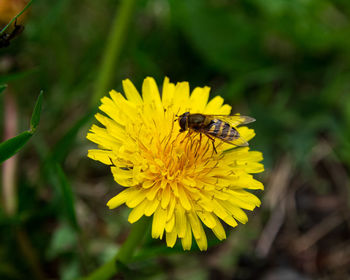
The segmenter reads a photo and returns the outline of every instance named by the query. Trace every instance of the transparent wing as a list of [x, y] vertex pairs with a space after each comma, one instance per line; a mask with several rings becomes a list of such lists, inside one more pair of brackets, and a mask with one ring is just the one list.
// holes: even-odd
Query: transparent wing
[[229, 144], [241, 147], [244, 147], [249, 146], [249, 143], [243, 138], [238, 134], [233, 139], [229, 140], [227, 140], [226, 136], [217, 135], [210, 133], [209, 133], [206, 131], [199, 131], [204, 134], [208, 137], [213, 140], [214, 138], [219, 139], [224, 142]]
[[238, 136], [238, 137], [229, 141], [224, 139], [221, 137], [216, 137], [218, 138], [224, 142], [230, 144], [237, 146], [244, 147], [249, 146], [249, 143], [244, 139], [240, 136]]
[[255, 120], [254, 118], [237, 114], [232, 116], [226, 115], [206, 115], [207, 117], [220, 120], [226, 122], [232, 126], [235, 126], [242, 125], [254, 122]]

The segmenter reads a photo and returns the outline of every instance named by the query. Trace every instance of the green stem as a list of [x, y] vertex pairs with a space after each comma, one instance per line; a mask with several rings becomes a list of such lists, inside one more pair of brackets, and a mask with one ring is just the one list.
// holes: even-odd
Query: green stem
[[116, 67], [124, 41], [126, 32], [130, 21], [132, 17], [135, 1], [136, 0], [122, 0], [121, 5], [117, 9], [112, 25], [106, 47], [96, 82], [94, 92], [91, 99], [91, 106], [95, 107], [101, 97], [105, 95], [109, 89], [111, 82], [112, 78], [115, 74]]
[[29, 1], [28, 3], [21, 12], [14, 17], [0, 32], [0, 36], [4, 33], [9, 26], [21, 15], [29, 8], [32, 3], [33, 0]]
[[116, 255], [109, 261], [104, 264], [84, 279], [87, 280], [105, 280], [109, 279], [114, 276], [118, 273], [118, 269], [117, 262], [120, 262], [124, 264], [128, 263], [132, 257], [137, 247], [141, 242], [145, 234], [150, 223], [150, 219], [145, 217], [133, 225], [130, 233], [127, 239], [122, 246]]

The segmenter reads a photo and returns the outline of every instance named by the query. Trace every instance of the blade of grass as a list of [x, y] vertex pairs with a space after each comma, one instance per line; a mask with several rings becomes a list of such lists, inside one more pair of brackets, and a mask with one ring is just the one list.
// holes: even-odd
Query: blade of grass
[[27, 143], [34, 133], [39, 122], [40, 118], [41, 109], [42, 101], [42, 91], [41, 91], [35, 105], [32, 116], [31, 121], [31, 127], [29, 131], [25, 131], [16, 136], [5, 141], [1, 143], [0, 144], [0, 163], [4, 161], [14, 155], [23, 148], [23, 146]]
[[36, 102], [32, 115], [31, 120], [30, 126], [30, 130], [34, 133], [36, 129], [38, 124], [39, 124], [41, 112], [42, 105], [42, 101], [43, 91], [41, 91]]
[[0, 36], [4, 33], [9, 26], [21, 15], [29, 8], [32, 3], [33, 0], [30, 0], [28, 3], [21, 12], [14, 17], [0, 32]]
[[17, 153], [28, 141], [32, 136], [32, 132], [28, 131], [25, 131], [12, 138], [1, 143], [0, 144], [0, 163], [1, 163]]
[[56, 170], [54, 170], [57, 175], [61, 192], [62, 200], [66, 209], [67, 217], [69, 221], [74, 228], [75, 230], [79, 231], [79, 227], [77, 221], [75, 210], [75, 203], [71, 185], [68, 180], [65, 174], [60, 165], [60, 164], [57, 163], [52, 167]]
[[117, 69], [117, 64], [122, 48], [123, 44], [125, 41], [126, 32], [130, 21], [131, 21], [135, 2], [135, 0], [123, 0], [118, 8], [112, 25], [104, 54], [98, 74], [95, 86], [95, 89], [90, 101], [91, 101], [90, 105], [94, 108], [102, 96], [105, 95], [108, 90], [111, 83], [112, 78], [115, 74], [115, 69]]

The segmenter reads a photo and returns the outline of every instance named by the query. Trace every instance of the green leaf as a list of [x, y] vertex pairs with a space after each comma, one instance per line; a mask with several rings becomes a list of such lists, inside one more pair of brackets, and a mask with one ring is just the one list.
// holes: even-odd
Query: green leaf
[[31, 124], [30, 130], [34, 133], [38, 124], [40, 120], [40, 117], [42, 105], [42, 101], [43, 91], [41, 91], [38, 97], [32, 114], [31, 120]]
[[59, 183], [61, 190], [62, 200], [66, 209], [69, 221], [76, 230], [79, 230], [79, 228], [76, 217], [75, 208], [74, 196], [72, 190], [72, 188], [64, 172], [61, 167], [57, 162], [55, 165], [56, 173], [58, 177]]
[[7, 85], [0, 85], [0, 95], [7, 87]]
[[[16, 136], [1, 143], [0, 144], [0, 163], [4, 161], [17, 153], [29, 140], [34, 133], [39, 122], [42, 102], [42, 96], [43, 92], [41, 91], [38, 98], [34, 108], [31, 120], [30, 130], [29, 131], [25, 131]], [[5, 87], [1, 86], [0, 85], [0, 93], [4, 88]]]
[[0, 163], [4, 161], [9, 158], [15, 154], [26, 144], [33, 134], [33, 133], [29, 131], [26, 131], [12, 138], [1, 143], [0, 144]]

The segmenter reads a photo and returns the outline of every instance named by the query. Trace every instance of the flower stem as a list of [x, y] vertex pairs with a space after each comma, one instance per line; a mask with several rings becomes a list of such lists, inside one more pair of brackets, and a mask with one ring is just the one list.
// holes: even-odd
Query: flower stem
[[30, 0], [27, 5], [23, 8], [23, 10], [12, 19], [0, 32], [0, 36], [4, 33], [9, 26], [21, 15], [29, 8], [32, 3], [33, 0]]
[[97, 269], [95, 271], [85, 278], [85, 280], [105, 280], [109, 279], [118, 273], [118, 269], [117, 262], [120, 262], [124, 264], [128, 263], [132, 257], [137, 247], [141, 242], [150, 223], [150, 218], [145, 218], [145, 217], [140, 220], [137, 223], [133, 224], [131, 231], [127, 239], [122, 246], [118, 252], [111, 260], [107, 262]]
[[101, 97], [106, 94], [106, 92], [109, 88], [113, 76], [114, 76], [117, 63], [123, 44], [128, 26], [132, 16], [135, 0], [123, 0], [120, 5], [117, 9], [112, 25], [104, 54], [100, 67], [95, 86], [95, 89], [91, 99], [91, 106], [95, 107]]

